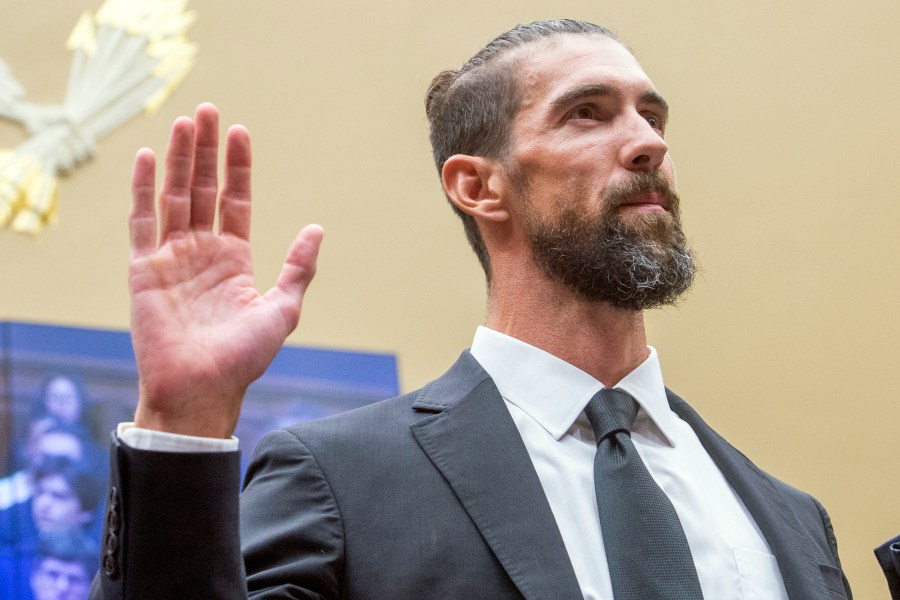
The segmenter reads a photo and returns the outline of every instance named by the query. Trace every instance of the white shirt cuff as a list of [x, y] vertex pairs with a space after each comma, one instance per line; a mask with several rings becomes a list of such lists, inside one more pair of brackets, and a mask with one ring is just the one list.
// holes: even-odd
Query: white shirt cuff
[[135, 427], [133, 423], [120, 423], [117, 428], [117, 437], [128, 446], [135, 449], [165, 452], [218, 452], [237, 451], [239, 439], [233, 436], [229, 439], [210, 438], [171, 433]]

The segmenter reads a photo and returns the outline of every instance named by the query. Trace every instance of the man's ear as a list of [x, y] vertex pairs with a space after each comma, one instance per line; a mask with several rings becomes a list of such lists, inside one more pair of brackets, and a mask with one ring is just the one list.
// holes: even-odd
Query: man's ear
[[502, 166], [496, 161], [482, 157], [458, 154], [452, 156], [445, 162], [441, 173], [443, 186], [447, 196], [454, 205], [462, 211], [474, 217], [492, 221], [506, 221], [510, 216], [506, 205], [505, 178]]

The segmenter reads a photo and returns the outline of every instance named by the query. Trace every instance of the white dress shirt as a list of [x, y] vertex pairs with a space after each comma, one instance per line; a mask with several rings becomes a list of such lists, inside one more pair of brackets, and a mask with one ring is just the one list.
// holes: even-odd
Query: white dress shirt
[[[585, 372], [534, 346], [484, 327], [478, 327], [470, 352], [493, 378], [524, 441], [554, 515], [585, 600], [613, 600], [593, 482], [593, 462], [596, 449], [594, 435], [584, 411], [589, 399], [604, 386]], [[670, 498], [684, 528], [706, 600], [788, 600], [778, 565], [754, 520], [701, 445], [693, 430], [669, 409], [656, 350], [649, 346], [649, 357], [615, 386], [630, 393], [642, 407], [632, 428], [632, 441], [654, 479]], [[134, 448], [163, 451], [220, 451], [237, 449], [237, 439], [219, 440], [164, 433], [136, 428], [131, 423], [119, 425], [118, 438]]]
[[[470, 352], [493, 378], [520, 433], [540, 479], [586, 600], [609, 600], [613, 598], [593, 481], [593, 464], [596, 448], [594, 433], [584, 411], [590, 398], [604, 386], [587, 373], [540, 349], [487, 328], [479, 326]], [[631, 394], [642, 406], [631, 431], [633, 443], [652, 476], [669, 497], [683, 525], [706, 600], [787, 600], [787, 595], [776, 561], [751, 515], [705, 451], [692, 429], [669, 408], [656, 349], [649, 347], [649, 356], [645, 361], [614, 386]]]

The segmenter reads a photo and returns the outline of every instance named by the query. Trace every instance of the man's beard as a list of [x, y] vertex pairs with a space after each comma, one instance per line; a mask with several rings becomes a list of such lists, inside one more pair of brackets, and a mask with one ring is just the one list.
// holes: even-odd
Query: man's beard
[[[571, 201], [561, 201], [558, 213], [550, 217], [536, 215], [528, 200], [527, 177], [522, 190], [525, 201], [525, 228], [530, 240], [535, 262], [547, 276], [560, 282], [588, 301], [606, 303], [616, 308], [627, 310], [641, 310], [674, 304], [692, 284], [695, 272], [694, 259], [681, 228], [678, 197], [664, 176], [658, 173], [637, 173], [626, 183], [607, 188], [600, 200], [600, 215], [592, 214], [590, 209]], [[619, 207], [633, 200], [636, 194], [655, 192], [661, 196], [667, 212], [646, 212], [638, 214], [622, 215]]]

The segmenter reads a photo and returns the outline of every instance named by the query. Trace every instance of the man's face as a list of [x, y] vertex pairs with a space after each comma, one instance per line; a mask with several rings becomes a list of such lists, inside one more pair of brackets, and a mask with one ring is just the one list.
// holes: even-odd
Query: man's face
[[36, 600], [83, 600], [87, 598], [91, 580], [90, 575], [81, 563], [49, 557], [41, 560], [39, 564], [32, 572], [30, 580], [33, 595]]
[[520, 62], [523, 102], [513, 124], [506, 167], [516, 201], [512, 209], [518, 212], [536, 264], [550, 277], [560, 281], [587, 300], [607, 302], [621, 309], [638, 310], [673, 302], [691, 283], [694, 264], [680, 227], [678, 195], [674, 193], [674, 168], [663, 137], [668, 113], [667, 106], [633, 56], [615, 41], [589, 36], [564, 34], [524, 50]]
[[66, 479], [62, 475], [55, 473], [50, 473], [36, 481], [32, 509], [34, 523], [39, 532], [54, 532], [86, 524], [91, 518], [90, 512], [83, 510], [80, 500]]
[[47, 412], [64, 423], [75, 423], [80, 419], [82, 411], [82, 400], [78, 389], [74, 382], [66, 377], [55, 377], [47, 386], [44, 401]]

